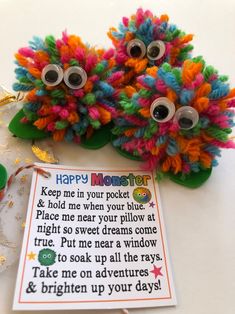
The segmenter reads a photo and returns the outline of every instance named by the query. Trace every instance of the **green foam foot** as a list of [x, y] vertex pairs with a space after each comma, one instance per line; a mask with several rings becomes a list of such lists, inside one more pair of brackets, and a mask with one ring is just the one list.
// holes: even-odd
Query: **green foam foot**
[[93, 149], [93, 150], [101, 148], [107, 144], [111, 141], [111, 130], [113, 126], [110, 122], [109, 124], [106, 125], [101, 127], [100, 129], [94, 131], [93, 135], [88, 139], [87, 140], [84, 136], [81, 141], [81, 146], [84, 148], [89, 149]]
[[49, 133], [46, 132], [37, 128], [32, 124], [26, 124], [21, 122], [21, 119], [25, 117], [25, 115], [23, 111], [23, 109], [21, 109], [14, 117], [11, 121], [8, 127], [8, 128], [12, 134], [13, 133], [16, 136], [23, 139], [41, 139], [45, 138], [49, 136]]
[[0, 165], [0, 190], [4, 188], [6, 185], [7, 181], [7, 177], [8, 177], [6, 168], [1, 164]]
[[175, 175], [171, 173], [168, 174], [169, 178], [174, 182], [181, 185], [185, 186], [189, 188], [195, 188], [200, 187], [203, 183], [207, 181], [210, 176], [212, 172], [212, 168], [208, 168], [210, 169], [201, 170], [198, 172], [193, 172], [187, 175], [188, 174], [184, 175], [180, 174]]

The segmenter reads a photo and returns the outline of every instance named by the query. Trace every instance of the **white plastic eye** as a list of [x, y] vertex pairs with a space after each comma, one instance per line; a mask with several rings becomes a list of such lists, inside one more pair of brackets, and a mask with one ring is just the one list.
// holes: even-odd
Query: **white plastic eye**
[[150, 108], [150, 113], [153, 119], [158, 122], [161, 123], [169, 121], [174, 115], [175, 111], [175, 107], [174, 103], [169, 100], [168, 98], [164, 97], [160, 97], [153, 101]]
[[141, 59], [145, 56], [146, 52], [146, 47], [143, 41], [142, 41], [138, 39], [134, 39], [130, 41], [127, 46], [127, 52], [129, 56], [133, 58], [137, 58]]
[[50, 86], [55, 86], [59, 84], [62, 80], [63, 78], [63, 71], [61, 67], [55, 64], [48, 64], [48, 65], [44, 67], [41, 74], [41, 78], [45, 85]]
[[193, 128], [198, 123], [199, 119], [199, 115], [198, 113], [193, 107], [189, 106], [183, 106], [178, 109], [175, 114], [175, 118], [179, 125], [180, 129], [188, 130]]
[[158, 60], [163, 57], [164, 54], [166, 49], [165, 46], [164, 42], [160, 40], [157, 40], [150, 43], [147, 48], [147, 55], [148, 59], [153, 60]]
[[72, 89], [80, 89], [86, 84], [87, 80], [87, 74], [83, 68], [76, 66], [71, 66], [73, 67], [69, 67], [64, 73], [64, 81], [67, 86]]

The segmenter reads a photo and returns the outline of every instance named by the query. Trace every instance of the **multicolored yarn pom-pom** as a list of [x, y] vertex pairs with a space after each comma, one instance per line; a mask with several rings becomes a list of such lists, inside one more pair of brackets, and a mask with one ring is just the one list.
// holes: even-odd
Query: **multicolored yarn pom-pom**
[[26, 101], [23, 108], [23, 118], [21, 115], [21, 122], [26, 125], [30, 124], [43, 131], [52, 135], [55, 141], [60, 141], [65, 140], [80, 143], [82, 138], [89, 139], [95, 134], [96, 130], [103, 126], [108, 124], [111, 120], [111, 116], [115, 114], [115, 98], [116, 93], [115, 86], [119, 85], [122, 80], [122, 71], [111, 72], [115, 65], [114, 54], [114, 49], [104, 50], [100, 50], [86, 46], [77, 35], [68, 35], [64, 32], [61, 39], [56, 39], [52, 36], [48, 36], [43, 40], [39, 38], [35, 38], [30, 43], [29, 47], [19, 49], [16, 58], [18, 67], [15, 71], [17, 80], [13, 87], [15, 91], [21, 91], [26, 92]]
[[174, 181], [190, 187], [197, 187], [207, 180], [223, 148], [235, 148], [235, 143], [228, 137], [234, 124], [235, 90], [230, 88], [227, 76], [220, 76], [214, 68], [206, 64], [202, 57], [190, 58], [193, 47], [190, 43], [193, 36], [182, 31], [175, 25], [170, 23], [167, 15], [156, 16], [150, 11], [139, 8], [130, 18], [123, 17], [118, 29], [110, 28], [108, 35], [115, 47], [107, 50], [86, 46], [78, 36], [64, 32], [59, 40], [50, 35], [43, 39], [34, 36], [28, 47], [19, 49], [16, 58], [17, 67], [15, 71], [17, 81], [13, 87], [16, 92], [25, 92], [25, 101], [23, 107], [12, 120], [9, 125], [9, 130], [16, 136], [27, 139], [36, 139], [52, 136], [55, 141], [67, 141], [81, 144], [83, 147], [95, 149], [102, 147], [111, 140], [111, 127], [113, 136], [112, 142], [118, 152], [129, 158], [145, 161], [143, 167], [148, 170], [156, 170], [159, 178], [166, 174]]
[[127, 87], [120, 95], [120, 105], [118, 118], [115, 119], [115, 125], [113, 132], [117, 138], [112, 142], [122, 153], [140, 158], [145, 161], [145, 169], [156, 169], [159, 174], [168, 173], [185, 177], [193, 173], [197, 173], [217, 165], [217, 158], [220, 154], [222, 148], [235, 148], [234, 142], [228, 138], [234, 125], [235, 89], [230, 89], [226, 76], [219, 76], [216, 70], [211, 66], [206, 66], [202, 57], [192, 59], [185, 60], [181, 68], [175, 68], [167, 63], [158, 68], [154, 67], [150, 69], [144, 75], [137, 77], [137, 92], [131, 87]]
[[173, 66], [180, 66], [184, 60], [189, 58], [193, 47], [189, 42], [191, 41], [193, 36], [190, 34], [186, 34], [175, 25], [169, 23], [169, 19], [167, 15], [156, 16], [149, 10], [144, 11], [142, 8], [139, 8], [136, 13], [129, 18], [123, 17], [118, 30], [115, 28], [110, 28], [108, 35], [111, 39], [116, 50], [116, 61], [119, 69], [121, 69], [125, 71], [124, 83], [130, 84], [136, 76], [144, 72], [146, 68], [156, 65], [158, 66], [165, 62], [167, 62]]

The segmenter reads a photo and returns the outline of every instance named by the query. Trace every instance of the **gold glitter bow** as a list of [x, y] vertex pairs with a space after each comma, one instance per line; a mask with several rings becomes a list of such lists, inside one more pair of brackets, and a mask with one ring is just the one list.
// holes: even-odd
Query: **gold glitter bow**
[[10, 92], [4, 87], [0, 85], [0, 107], [10, 103], [13, 102], [19, 101], [23, 100], [24, 96], [23, 94], [19, 92], [17, 95], [15, 95]]
[[44, 150], [33, 144], [31, 148], [32, 150], [32, 151], [37, 158], [42, 161], [48, 163], [57, 163], [59, 162], [58, 159], [55, 158], [52, 152], [51, 153], [46, 150]]

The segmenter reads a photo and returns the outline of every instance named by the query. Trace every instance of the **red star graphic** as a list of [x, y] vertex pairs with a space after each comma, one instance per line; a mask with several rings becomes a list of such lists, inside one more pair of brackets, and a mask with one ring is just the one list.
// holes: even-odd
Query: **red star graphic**
[[150, 207], [154, 208], [154, 204], [155, 206], [154, 202], [150, 202], [149, 204], [149, 208]]
[[161, 272], [162, 267], [159, 267], [159, 268], [154, 265], [153, 264], [154, 268], [154, 269], [149, 272], [152, 272], [154, 275], [156, 280], [157, 276], [163, 276], [163, 274]]

